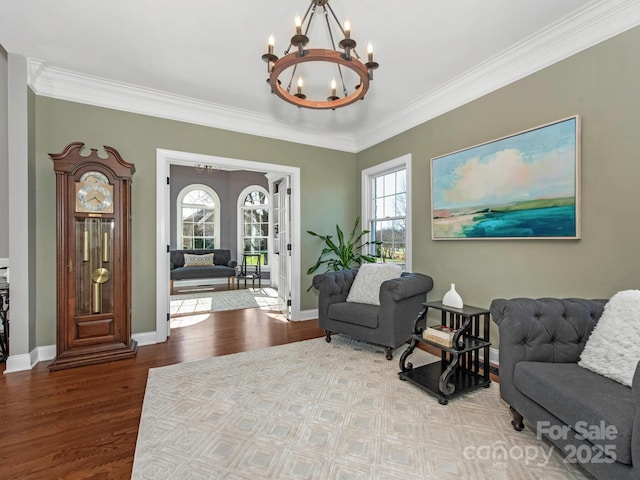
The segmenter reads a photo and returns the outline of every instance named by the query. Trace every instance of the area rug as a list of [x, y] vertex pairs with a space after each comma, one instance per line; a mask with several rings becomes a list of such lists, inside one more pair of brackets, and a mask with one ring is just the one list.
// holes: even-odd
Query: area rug
[[[500, 398], [497, 383], [452, 400], [445, 407], [420, 389], [398, 378], [398, 350], [393, 361], [387, 361], [382, 350], [335, 335], [331, 343], [316, 339], [253, 351], [151, 369], [145, 394], [132, 474], [132, 479], [222, 479], [235, 480], [280, 479], [401, 480], [414, 479], [585, 479], [573, 465], [565, 464], [554, 448], [537, 439], [530, 430], [515, 432], [511, 426], [507, 407]], [[410, 358], [416, 366], [437, 358], [417, 349]]]
[[271, 310], [275, 309], [279, 305], [278, 292], [272, 288], [267, 287], [265, 288], [252, 288], [222, 291], [218, 292], [202, 292], [172, 295], [170, 298], [170, 312], [172, 316], [187, 315], [198, 313], [211, 312], [250, 308], [259, 308]]

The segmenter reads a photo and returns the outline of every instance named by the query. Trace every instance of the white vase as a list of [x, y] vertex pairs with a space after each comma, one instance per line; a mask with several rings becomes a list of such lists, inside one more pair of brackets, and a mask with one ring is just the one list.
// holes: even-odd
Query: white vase
[[444, 296], [442, 301], [443, 305], [455, 308], [463, 308], [463, 301], [461, 297], [455, 289], [455, 285], [453, 282], [450, 289]]

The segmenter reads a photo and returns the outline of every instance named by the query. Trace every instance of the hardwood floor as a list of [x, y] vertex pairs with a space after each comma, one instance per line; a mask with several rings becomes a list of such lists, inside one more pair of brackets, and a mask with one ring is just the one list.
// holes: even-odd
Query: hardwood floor
[[53, 372], [48, 371], [45, 361], [31, 371], [0, 375], [0, 479], [94, 479], [130, 479], [148, 370], [150, 368], [283, 344], [323, 336], [323, 332], [317, 327], [317, 321], [288, 322], [276, 316], [269, 316], [258, 308], [211, 313], [201, 322], [191, 326], [173, 330], [170, 339], [165, 343], [139, 348], [136, 358], [109, 363]]

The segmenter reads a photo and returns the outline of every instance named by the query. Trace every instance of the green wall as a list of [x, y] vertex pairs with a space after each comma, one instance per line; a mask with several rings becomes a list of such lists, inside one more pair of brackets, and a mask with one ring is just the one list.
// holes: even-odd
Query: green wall
[[[133, 290], [132, 313], [134, 334], [155, 330], [155, 161], [157, 148], [169, 149], [301, 167], [302, 232], [310, 229], [325, 233], [333, 230], [336, 223], [349, 227], [360, 210], [360, 170], [411, 152], [413, 160], [412, 198], [413, 220], [413, 270], [430, 274], [436, 283], [430, 299], [439, 299], [453, 282], [468, 304], [488, 307], [494, 297], [539, 296], [607, 298], [619, 290], [640, 287], [637, 246], [640, 235], [637, 208], [640, 203], [640, 136], [638, 132], [640, 57], [635, 53], [640, 42], [640, 28], [635, 28], [479, 99], [418, 126], [355, 155], [346, 153], [42, 97], [35, 98], [36, 175], [37, 241], [37, 345], [55, 344], [55, 180], [48, 152], [60, 152], [67, 143], [80, 140], [91, 146], [109, 145], [119, 150], [123, 157], [136, 165], [133, 193]], [[431, 241], [430, 225], [430, 158], [577, 114], [581, 117], [582, 240]], [[306, 291], [311, 279], [303, 272], [317, 257], [320, 247], [318, 241], [301, 232], [302, 246], [301, 310], [316, 308], [316, 294]], [[491, 332], [496, 346], [497, 331]]]
[[[439, 300], [453, 282], [466, 303], [487, 308], [493, 298], [530, 297], [569, 297], [608, 298], [618, 290], [640, 288], [639, 252], [640, 225], [638, 210], [640, 203], [640, 140], [638, 115], [640, 111], [640, 56], [636, 53], [640, 40], [640, 28], [636, 28], [445, 114], [359, 153], [357, 157], [358, 171], [410, 152], [413, 160], [412, 198], [413, 222], [413, 270], [433, 275], [435, 285], [430, 299]], [[582, 240], [553, 240], [431, 241], [430, 208], [430, 159], [438, 156], [577, 114], [581, 117]], [[492, 337], [497, 344], [495, 327]]]
[[[323, 232], [337, 224], [351, 225], [360, 205], [353, 187], [358, 183], [354, 154], [226, 131], [222, 130], [37, 96], [35, 107], [36, 169], [35, 193], [37, 217], [36, 237], [37, 285], [36, 313], [37, 317], [36, 340], [38, 346], [55, 344], [55, 244], [56, 240], [55, 177], [49, 153], [59, 153], [69, 142], [82, 141], [87, 147], [100, 148], [103, 144], [116, 148], [124, 159], [135, 164], [132, 193], [133, 262], [132, 267], [132, 333], [155, 331], [155, 317], [156, 148], [220, 156], [252, 161], [299, 167], [301, 172], [301, 229]], [[312, 279], [304, 274], [320, 252], [319, 241], [301, 232], [301, 310], [317, 308], [317, 299], [314, 292], [305, 292]]]

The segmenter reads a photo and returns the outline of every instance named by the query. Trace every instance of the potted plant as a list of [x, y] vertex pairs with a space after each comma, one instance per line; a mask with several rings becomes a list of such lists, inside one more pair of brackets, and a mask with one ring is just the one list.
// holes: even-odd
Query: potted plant
[[312, 231], [307, 231], [309, 234], [317, 237], [324, 241], [326, 246], [323, 249], [321, 254], [314, 265], [308, 269], [307, 274], [311, 274], [315, 272], [324, 264], [327, 271], [336, 271], [349, 269], [360, 266], [363, 262], [372, 263], [376, 261], [375, 257], [362, 253], [364, 248], [370, 245], [380, 245], [382, 241], [370, 241], [362, 242], [362, 237], [370, 232], [364, 229], [360, 234], [356, 234], [360, 219], [361, 218], [357, 217], [353, 228], [347, 240], [343, 232], [340, 227], [336, 224], [336, 240], [335, 242], [332, 235], [320, 235]]

